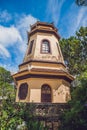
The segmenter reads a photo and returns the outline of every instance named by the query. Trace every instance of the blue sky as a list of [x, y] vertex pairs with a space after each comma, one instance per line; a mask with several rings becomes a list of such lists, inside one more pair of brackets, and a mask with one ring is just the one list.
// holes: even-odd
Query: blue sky
[[34, 24], [37, 20], [45, 22], [50, 22], [48, 23], [54, 22], [55, 25], [58, 29], [61, 38], [67, 38], [75, 34], [75, 31], [79, 29], [82, 26], [87, 26], [87, 6], [85, 7], [79, 7], [75, 4], [75, 0], [0, 0], [0, 66], [2, 66], [11, 71], [14, 72], [18, 70], [18, 66], [21, 62], [22, 63], [24, 55], [26, 50], [27, 38], [27, 31], [31, 30], [30, 29], [30, 25]]

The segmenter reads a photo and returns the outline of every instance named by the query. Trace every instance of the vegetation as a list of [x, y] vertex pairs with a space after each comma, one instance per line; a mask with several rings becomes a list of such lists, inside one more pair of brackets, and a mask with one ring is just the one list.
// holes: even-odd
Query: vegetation
[[76, 31], [76, 36], [68, 38], [69, 39], [62, 39], [60, 42], [64, 56], [65, 56], [65, 60], [67, 64], [70, 69], [72, 74], [76, 76], [76, 80], [74, 82], [72, 87], [72, 91], [71, 96], [72, 96], [72, 100], [68, 102], [69, 108], [69, 109], [65, 111], [61, 117], [60, 116], [61, 122], [60, 129], [58, 130], [81, 130], [87, 130], [87, 115], [86, 117], [87, 111], [87, 27], [81, 27], [79, 31], [77, 33]]
[[[1, 130], [31, 130], [29, 129], [34, 130], [42, 130], [43, 128], [43, 125], [39, 122], [34, 119], [34, 116], [32, 112], [32, 108], [35, 108], [31, 105], [32, 106], [28, 106], [28, 104], [24, 103], [15, 103], [14, 99], [13, 99], [9, 97], [8, 98], [8, 99], [3, 101], [3, 105], [2, 107], [1, 114], [0, 118], [1, 124], [0, 123]], [[44, 129], [45, 130], [45, 127]]]
[[71, 130], [69, 129], [74, 130], [87, 130], [87, 115], [86, 117], [87, 111], [87, 72], [86, 72], [80, 76], [79, 79], [80, 83], [76, 86], [76, 88], [72, 93], [72, 100], [68, 103], [70, 107], [69, 109], [65, 111], [61, 117], [61, 125], [59, 130]]
[[87, 6], [87, 0], [76, 0], [76, 4], [79, 6]]
[[4, 67], [0, 67], [0, 97], [4, 97], [9, 96], [7, 95], [13, 96], [14, 92], [13, 86], [12, 83], [13, 85], [13, 80], [11, 76], [11, 73], [3, 68]]
[[81, 27], [79, 31], [77, 33], [76, 31], [76, 36], [71, 36], [71, 37], [67, 39], [63, 39], [60, 41], [60, 45], [62, 50], [65, 62], [67, 65], [69, 69], [71, 74], [76, 75], [81, 74], [81, 72], [85, 72], [83, 71], [87, 70], [87, 27]]

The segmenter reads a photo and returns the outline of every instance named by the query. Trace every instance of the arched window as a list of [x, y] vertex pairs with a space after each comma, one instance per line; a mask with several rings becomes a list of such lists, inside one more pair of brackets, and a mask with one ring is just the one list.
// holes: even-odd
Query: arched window
[[28, 90], [28, 84], [26, 83], [22, 83], [24, 84], [21, 84], [19, 88], [19, 92], [18, 95], [20, 100], [24, 100], [27, 96]]
[[41, 87], [41, 102], [51, 102], [51, 89], [49, 85], [45, 84]]
[[51, 53], [50, 46], [50, 44], [48, 40], [43, 40], [41, 44], [41, 53]]
[[28, 53], [28, 55], [32, 53], [32, 52], [34, 41], [33, 39], [30, 43]]

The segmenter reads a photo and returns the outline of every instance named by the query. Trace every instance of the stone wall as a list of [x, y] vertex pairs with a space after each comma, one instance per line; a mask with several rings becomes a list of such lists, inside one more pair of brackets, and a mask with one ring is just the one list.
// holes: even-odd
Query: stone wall
[[35, 119], [36, 120], [40, 121], [42, 124], [43, 122], [44, 128], [48, 128], [48, 130], [58, 130], [58, 126], [60, 125], [60, 117], [64, 110], [67, 109], [68, 109], [69, 106], [65, 103], [31, 103], [27, 104], [29, 108], [30, 107], [32, 106], [33, 110], [32, 108], [32, 114], [34, 115]]

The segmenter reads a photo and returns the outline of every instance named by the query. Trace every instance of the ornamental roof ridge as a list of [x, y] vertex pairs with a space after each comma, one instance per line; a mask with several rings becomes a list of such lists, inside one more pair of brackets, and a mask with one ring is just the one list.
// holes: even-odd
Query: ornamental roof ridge
[[51, 27], [57, 32], [58, 31], [57, 26], [56, 28], [53, 22], [50, 23], [46, 22], [37, 21], [35, 24], [31, 25], [30, 24], [31, 30], [35, 28], [35, 27], [40, 25], [43, 26], [47, 26]]

